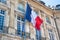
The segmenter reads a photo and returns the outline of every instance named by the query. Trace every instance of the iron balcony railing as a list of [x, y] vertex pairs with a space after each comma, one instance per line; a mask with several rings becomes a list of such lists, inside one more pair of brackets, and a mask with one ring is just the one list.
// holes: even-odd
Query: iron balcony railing
[[17, 33], [17, 30], [15, 34], [10, 34], [8, 33], [9, 27], [4, 26], [0, 26], [0, 34], [5, 34], [14, 36], [18, 36], [22, 38], [29, 38], [30, 40], [30, 33], [25, 32], [21, 31], [18, 33], [21, 33], [22, 36], [19, 36], [21, 35]]

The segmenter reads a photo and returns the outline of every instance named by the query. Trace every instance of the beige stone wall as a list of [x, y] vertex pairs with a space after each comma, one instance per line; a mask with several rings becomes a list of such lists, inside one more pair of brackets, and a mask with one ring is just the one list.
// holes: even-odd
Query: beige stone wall
[[[6, 10], [6, 14], [5, 18], [6, 16], [5, 20], [6, 18], [4, 25], [8, 27], [8, 33], [10, 34], [5, 35], [7, 34], [1, 34], [0, 37], [1, 40], [22, 40], [24, 39], [18, 36], [16, 38], [17, 23], [16, 25], [17, 19], [17, 15], [21, 15], [19, 16], [24, 17], [19, 10], [18, 12], [17, 9], [18, 11], [17, 7], [19, 2], [21, 2], [21, 0], [8, 0], [7, 3], [9, 4], [6, 5], [3, 4], [3, 6], [0, 2], [0, 8]], [[43, 25], [42, 23], [43, 27], [41, 25], [41, 34], [42, 38], [40, 39], [44, 40], [43, 39], [49, 40], [50, 39], [49, 36], [48, 29], [52, 30], [53, 31], [55, 36], [55, 40], [59, 40], [58, 36], [54, 22], [54, 19], [51, 18], [51, 15], [53, 18], [53, 15], [51, 14], [53, 14], [51, 9], [48, 8], [40, 3], [36, 2], [31, 1], [33, 0], [28, 0], [29, 5], [30, 4], [34, 11], [35, 9], [37, 11], [39, 16], [43, 19]], [[26, 22], [25, 26], [26, 30], [25, 30], [28, 34], [30, 32], [31, 35], [30, 36], [31, 38], [35, 38], [33, 39], [36, 40], [36, 31], [32, 24], [27, 21]], [[52, 24], [48, 24], [46, 21], [46, 18], [47, 14], [49, 16], [51, 20], [50, 19], [51, 23]], [[25, 0], [23, 2], [25, 5], [26, 8], [26, 3], [28, 1]], [[60, 20], [60, 18], [58, 21], [57, 19], [57, 23], [59, 27], [60, 25], [58, 24], [60, 24], [59, 20]], [[42, 14], [40, 11], [44, 11], [43, 12], [44, 15], [42, 17], [41, 13]], [[27, 40], [32, 40], [28, 38], [27, 38]], [[13, 36], [10, 35], [13, 34]], [[8, 5], [8, 7], [6, 6]], [[32, 6], [32, 4], [33, 4], [33, 5]], [[59, 15], [59, 17], [60, 17], [60, 16]], [[14, 37], [14, 35], [15, 35], [15, 36]]]

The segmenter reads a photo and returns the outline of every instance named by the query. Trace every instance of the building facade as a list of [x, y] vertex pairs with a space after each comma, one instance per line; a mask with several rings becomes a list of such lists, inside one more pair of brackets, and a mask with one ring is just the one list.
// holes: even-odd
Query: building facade
[[[27, 0], [29, 1], [25, 0], [0, 0], [0, 40], [59, 40], [59, 38], [58, 34], [54, 20], [53, 16], [54, 18], [53, 14], [53, 11], [47, 7], [43, 4], [36, 0]], [[26, 22], [24, 22], [24, 18], [26, 9], [26, 3], [28, 2], [32, 9], [33, 10], [37, 13], [36, 14], [40, 16], [43, 20], [43, 24], [41, 26], [41, 30], [39, 31], [34, 28], [33, 25], [26, 20]]]

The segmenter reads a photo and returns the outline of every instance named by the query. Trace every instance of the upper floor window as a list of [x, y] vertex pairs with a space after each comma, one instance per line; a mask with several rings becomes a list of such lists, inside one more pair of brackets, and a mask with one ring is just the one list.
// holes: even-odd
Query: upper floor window
[[24, 22], [24, 18], [22, 18], [19, 16], [18, 15], [17, 20], [22, 21]]
[[0, 0], [0, 2], [4, 3], [5, 4], [6, 4], [6, 0]]
[[17, 20], [21, 20], [20, 15], [19, 17], [18, 15]]
[[23, 3], [19, 3], [18, 6], [18, 10], [21, 10], [19, 11], [25, 12], [25, 9], [23, 8], [25, 8]]
[[41, 36], [41, 31], [36, 30], [36, 39], [39, 40], [40, 40]]
[[54, 36], [52, 31], [50, 30], [48, 30], [49, 34], [50, 40], [54, 40]]
[[0, 9], [0, 30], [3, 30], [4, 22], [4, 17], [5, 11]]
[[26, 35], [24, 34], [25, 32], [24, 22], [22, 22], [22, 19], [24, 19], [19, 16], [17, 16], [17, 34], [21, 36], [22, 36]]
[[51, 24], [50, 18], [47, 16], [46, 17], [46, 22], [50, 24]]
[[56, 5], [56, 9], [55, 7], [56, 10], [60, 10], [60, 4]]
[[5, 11], [0, 9], [0, 14], [4, 15], [5, 13]]
[[21, 35], [22, 30], [20, 29], [22, 29], [21, 26], [20, 22], [18, 20], [17, 23], [17, 34], [21, 36], [22, 34]]
[[24, 22], [24, 18], [20, 18], [22, 19], [20, 20]]
[[34, 10], [33, 11], [38, 15], [39, 15], [38, 11]]

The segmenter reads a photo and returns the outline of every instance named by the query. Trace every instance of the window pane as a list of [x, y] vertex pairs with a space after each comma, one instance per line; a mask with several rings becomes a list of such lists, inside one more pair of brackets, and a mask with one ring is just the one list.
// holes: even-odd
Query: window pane
[[5, 14], [5, 11], [4, 10], [0, 10], [0, 14]]
[[2, 12], [0, 13], [5, 14], [5, 11], [3, 10], [0, 11]]
[[24, 7], [24, 5], [23, 4], [19, 4], [18, 6], [18, 10], [23, 11], [21, 12], [25, 12]]
[[3, 28], [4, 18], [5, 17], [0, 15], [0, 30], [4, 29]]
[[20, 18], [21, 17], [17, 16], [17, 19], [20, 20]]
[[17, 21], [17, 34], [21, 36], [22, 36], [21, 31], [22, 33], [21, 28], [20, 23], [21, 22]]
[[20, 30], [20, 22], [17, 22], [17, 30]]
[[51, 30], [48, 30], [49, 34], [50, 40], [54, 40], [54, 36]]
[[50, 25], [51, 23], [51, 22], [49, 17], [46, 17], [46, 23], [47, 21]]
[[6, 0], [0, 0], [0, 2], [5, 3], [6, 5]]
[[39, 40], [40, 40], [41, 36], [41, 31], [36, 30], [36, 39]]
[[21, 21], [24, 21], [24, 18], [21, 18]]
[[25, 27], [23, 22], [22, 24], [22, 29], [23, 33], [25, 31]]

